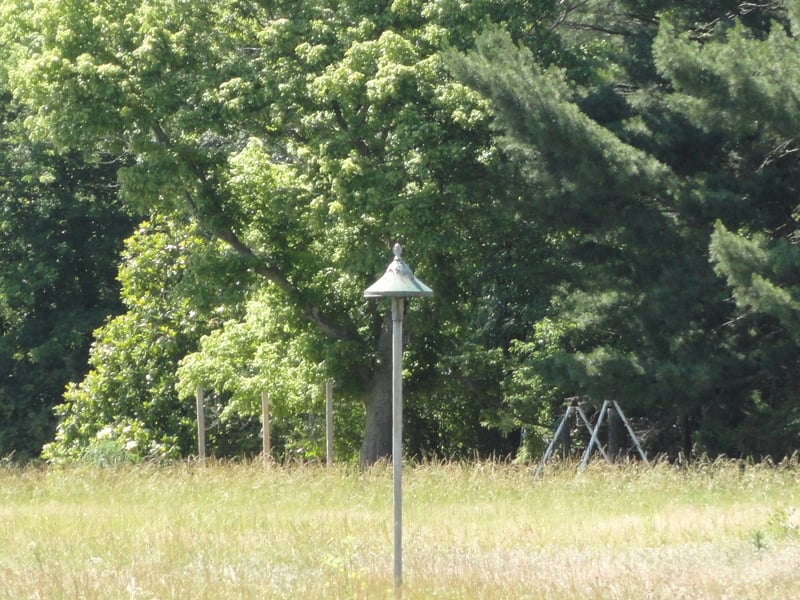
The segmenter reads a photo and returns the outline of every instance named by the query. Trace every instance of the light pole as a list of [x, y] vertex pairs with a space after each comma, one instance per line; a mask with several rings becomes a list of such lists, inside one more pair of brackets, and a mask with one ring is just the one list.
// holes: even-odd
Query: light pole
[[395, 590], [399, 589], [402, 583], [402, 409], [403, 405], [402, 388], [402, 331], [404, 299], [408, 297], [432, 297], [434, 291], [416, 278], [411, 270], [401, 257], [403, 248], [397, 243], [393, 247], [394, 259], [387, 269], [383, 276], [365, 290], [364, 294], [365, 298], [390, 298], [392, 314], [392, 454], [394, 492], [393, 501], [394, 523], [394, 582]]

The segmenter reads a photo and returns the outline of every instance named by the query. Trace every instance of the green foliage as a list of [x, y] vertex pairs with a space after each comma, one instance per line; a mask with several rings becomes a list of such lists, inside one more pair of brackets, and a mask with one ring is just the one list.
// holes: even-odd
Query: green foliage
[[[734, 1], [495, 2], [434, 0], [174, 3], [166, 0], [127, 0], [120, 2], [3, 4], [3, 67], [32, 137], [59, 150], [80, 148], [92, 162], [115, 171], [127, 206], [152, 211], [153, 221], [129, 240], [120, 279], [126, 312], [98, 330], [87, 377], [67, 390], [56, 441], [47, 450], [49, 458], [113, 454], [135, 440], [138, 455], [188, 453], [192, 447], [191, 397], [198, 386], [208, 390], [214, 442], [234, 453], [225, 436], [242, 435], [247, 453], [254, 447], [261, 391], [269, 391], [275, 411], [276, 444], [285, 455], [319, 456], [320, 390], [324, 379], [336, 379], [343, 447], [353, 450], [357, 425], [366, 424], [362, 458], [372, 461], [386, 450], [387, 306], [362, 299], [363, 288], [383, 271], [395, 241], [437, 297], [406, 307], [408, 439], [412, 453], [457, 456], [509, 450], [523, 426], [531, 448], [540, 444], [564, 397], [578, 394], [621, 401], [630, 415], [650, 418], [663, 433], [681, 419], [703, 452], [785, 454], [796, 442], [800, 415], [794, 407], [798, 380], [796, 230], [798, 107], [797, 0], [747, 7]], [[16, 315], [9, 282], [0, 303], [9, 324]], [[37, 178], [44, 196], [58, 171], [53, 167]], [[48, 282], [54, 271], [39, 264], [35, 276]], [[53, 351], [44, 347], [29, 355], [37, 360]]]
[[[184, 356], [177, 371], [179, 396], [187, 398], [192, 397], [198, 387], [212, 390], [225, 400], [217, 416], [221, 425], [242, 416], [258, 419], [261, 414], [261, 393], [269, 394], [271, 431], [275, 456], [279, 458], [325, 459], [325, 401], [321, 394], [325, 380], [324, 341], [320, 333], [301, 320], [277, 297], [274, 289], [267, 288], [257, 292], [246, 302], [243, 317], [226, 321], [200, 340], [198, 351]], [[336, 397], [335, 425], [338, 455], [344, 458], [352, 457], [362, 434], [363, 406], [344, 397]]]
[[[563, 70], [541, 64], [528, 49], [517, 47], [503, 31], [484, 33], [473, 53], [449, 55], [449, 65], [460, 78], [491, 101], [498, 143], [533, 191], [526, 196], [541, 224], [542, 238], [558, 240], [562, 284], [551, 286], [545, 324], [561, 332], [550, 347], [540, 348], [533, 327], [517, 344], [518, 359], [505, 400], [512, 413], [540, 413], [554, 395], [587, 395], [598, 400], [612, 398], [668, 428], [680, 414], [698, 429], [693, 441], [709, 452], [781, 456], [797, 442], [796, 379], [796, 295], [794, 289], [796, 168], [792, 156], [796, 137], [796, 42], [780, 13], [769, 8], [735, 19], [720, 5], [678, 6], [655, 27], [644, 12], [628, 13], [608, 28], [593, 3], [584, 3], [570, 17], [585, 24], [581, 34], [564, 28], [564, 46], [579, 45], [588, 64], [619, 60], [601, 71], [570, 63]], [[738, 307], [754, 317], [733, 319], [722, 275], [731, 287]], [[729, 234], [716, 220], [757, 233], [748, 239]], [[638, 3], [618, 2], [626, 11]]]
[[112, 169], [107, 165], [87, 162], [75, 153], [57, 154], [45, 145], [32, 142], [19, 125], [24, 114], [4, 90], [0, 95], [0, 239], [0, 370], [0, 457], [12, 454], [20, 461], [38, 456], [43, 444], [52, 438], [54, 427], [52, 407], [59, 403], [66, 383], [83, 375], [92, 332], [107, 315], [120, 310], [114, 278], [115, 265], [122, 240], [132, 228], [132, 222], [114, 195]]
[[728, 448], [748, 448], [758, 455], [788, 453], [800, 440], [800, 420], [794, 406], [797, 399], [797, 383], [800, 379], [800, 356], [798, 320], [799, 310], [797, 281], [798, 249], [795, 242], [783, 239], [771, 240], [761, 233], [749, 235], [733, 233], [718, 222], [711, 239], [711, 259], [718, 274], [725, 279], [732, 294], [734, 315], [726, 325], [730, 332], [730, 343], [742, 357], [740, 378], [749, 394], [739, 408], [746, 415], [747, 419], [725, 419], [725, 427], [713, 432], [713, 436], [724, 441]]
[[798, 131], [796, 90], [798, 68], [796, 26], [797, 2], [790, 1], [756, 19], [743, 19], [734, 23], [721, 23], [699, 39], [677, 33], [673, 22], [666, 20], [654, 46], [657, 67], [675, 86], [669, 103], [699, 129], [713, 132], [720, 140], [714, 152], [718, 173], [703, 173], [698, 180], [712, 192], [706, 194], [719, 206], [710, 240], [710, 255], [715, 272], [725, 281], [734, 302], [727, 301], [720, 325], [721, 343], [733, 366], [730, 377], [719, 384], [726, 396], [708, 411], [717, 419], [701, 437], [716, 439], [724, 452], [782, 455], [791, 452], [798, 440], [798, 416], [796, 410], [798, 361], [796, 265], [797, 261], [796, 235], [797, 227], [796, 203], [798, 168], [793, 158]]
[[711, 257], [717, 273], [726, 279], [737, 307], [744, 315], [761, 314], [774, 317], [793, 338], [800, 340], [800, 302], [796, 283], [800, 274], [800, 248], [794, 243], [785, 239], [769, 240], [762, 234], [756, 234], [749, 238], [729, 232], [721, 223], [717, 223], [711, 239]]
[[[56, 461], [83, 459], [93, 460], [108, 453], [110, 448], [138, 459], [146, 457], [169, 458], [188, 453], [194, 446], [194, 402], [183, 402], [176, 392], [176, 370], [178, 362], [187, 351], [198, 343], [200, 337], [229, 317], [246, 276], [243, 272], [218, 270], [221, 265], [209, 251], [210, 243], [193, 228], [163, 219], [143, 223], [127, 242], [119, 275], [126, 312], [110, 320], [96, 332], [89, 360], [91, 369], [82, 382], [70, 384], [57, 411], [59, 422], [55, 440], [44, 448], [44, 458]], [[201, 276], [216, 269], [215, 278]]]
[[[160, 214], [189, 214], [207, 232], [226, 243], [262, 281], [247, 297], [259, 303], [268, 295], [269, 319], [284, 319], [291, 329], [271, 337], [251, 331], [248, 322], [228, 323], [185, 363], [186, 389], [212, 374], [231, 397], [231, 411], [252, 411], [254, 382], [269, 379], [281, 404], [300, 379], [322, 372], [333, 375], [348, 407], [364, 400], [369, 414], [379, 414], [379, 402], [366, 395], [379, 371], [385, 307], [362, 299], [363, 287], [385, 268], [387, 257], [378, 250], [407, 240], [407, 255], [437, 291], [437, 302], [409, 308], [409, 331], [417, 331], [421, 349], [412, 362], [417, 380], [472, 333], [458, 324], [491, 285], [492, 270], [504, 267], [501, 254], [485, 268], [475, 269], [484, 249], [498, 244], [494, 223], [512, 221], [516, 197], [509, 191], [501, 161], [490, 144], [486, 104], [476, 94], [452, 80], [439, 55], [443, 46], [467, 47], [485, 22], [501, 22], [544, 56], [558, 43], [547, 27], [555, 2], [529, 2], [510, 7], [494, 2], [351, 2], [333, 5], [322, 1], [258, 4], [229, 1], [212, 4], [133, 1], [82, 6], [68, 2], [30, 7], [6, 34], [17, 54], [10, 73], [17, 95], [31, 110], [26, 123], [34, 135], [58, 145], [119, 157], [123, 197], [133, 205], [151, 207]], [[220, 349], [236, 335], [247, 335], [247, 346], [235, 359]], [[162, 359], [171, 361], [192, 352], [177, 336], [184, 330], [174, 323], [176, 344]], [[186, 308], [165, 305], [165, 300], [148, 295], [149, 309], [182, 315]], [[281, 360], [294, 366], [274, 378], [273, 357], [286, 350]], [[522, 237], [528, 226], [517, 226], [514, 237]], [[388, 424], [366, 419], [376, 429]], [[243, 312], [258, 320], [257, 310]], [[321, 382], [305, 380], [307, 388]]]
[[504, 400], [513, 425], [525, 428], [526, 436], [523, 451], [526, 456], [531, 458], [542, 453], [552, 435], [551, 423], [555, 422], [560, 416], [565, 398], [571, 390], [562, 390], [548, 381], [545, 373], [552, 369], [552, 363], [559, 357], [569, 335], [577, 327], [544, 318], [534, 325], [534, 334], [528, 339], [515, 341], [510, 348], [511, 363], [504, 388]]

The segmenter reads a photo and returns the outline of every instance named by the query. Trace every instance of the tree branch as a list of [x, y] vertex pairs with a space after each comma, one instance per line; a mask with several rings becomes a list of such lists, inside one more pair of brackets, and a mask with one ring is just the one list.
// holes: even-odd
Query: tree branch
[[785, 157], [800, 151], [800, 149], [796, 146], [792, 146], [794, 139], [790, 139], [780, 144], [769, 152], [764, 159], [761, 165], [757, 168], [756, 172], [761, 173], [767, 167]]
[[[596, 16], [596, 20], [579, 20], [581, 15], [592, 17], [593, 13], [581, 11], [589, 2], [589, 0], [576, 0], [571, 3], [566, 0], [560, 0], [560, 13], [551, 26], [551, 31], [561, 27], [576, 30], [590, 31], [615, 36], [629, 36], [633, 33], [625, 28], [613, 29], [600, 23], [607, 23], [609, 15]], [[611, 16], [620, 18], [625, 22], [637, 22], [648, 25], [656, 25], [657, 19], [643, 15], [630, 12], [623, 14], [616, 13]]]
[[[216, 238], [224, 242], [238, 254], [248, 259], [254, 272], [277, 286], [297, 307], [304, 318], [317, 327], [328, 338], [334, 340], [356, 339], [356, 327], [346, 319], [344, 323], [334, 318], [319, 307], [307, 301], [302, 291], [289, 280], [283, 272], [271, 265], [265, 257], [259, 255], [249, 246], [242, 241], [230, 226], [216, 223], [202, 212], [194, 196], [188, 190], [184, 192], [184, 201], [191, 216], [205, 228]], [[221, 207], [217, 193], [209, 182], [201, 166], [191, 159], [178, 153], [179, 157], [198, 181], [205, 196], [212, 200], [213, 207]], [[168, 148], [172, 147], [170, 139], [157, 121], [151, 127], [155, 140]]]
[[[338, 102], [334, 101], [332, 103], [332, 109], [337, 123], [343, 131], [349, 134], [349, 126], [345, 118]], [[351, 135], [349, 136], [351, 141], [360, 155], [364, 157], [369, 157], [372, 153], [367, 144], [361, 139], [356, 138]]]
[[302, 292], [288, 280], [282, 272], [270, 266], [264, 258], [257, 255], [250, 247], [243, 243], [235, 233], [228, 227], [209, 227], [213, 235], [230, 246], [235, 252], [251, 260], [253, 271], [273, 283], [293, 301], [305, 319], [319, 328], [326, 337], [333, 340], [343, 340], [355, 338], [355, 327], [349, 323], [343, 325], [318, 307], [305, 301]]

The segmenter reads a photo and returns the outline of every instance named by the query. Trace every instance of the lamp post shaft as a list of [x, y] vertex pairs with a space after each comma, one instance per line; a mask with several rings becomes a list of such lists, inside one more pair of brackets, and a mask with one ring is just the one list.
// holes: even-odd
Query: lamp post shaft
[[363, 295], [367, 298], [391, 298], [392, 325], [392, 452], [394, 491], [393, 501], [394, 515], [394, 578], [395, 592], [398, 593], [402, 584], [402, 418], [403, 407], [402, 386], [402, 371], [403, 319], [404, 297], [431, 297], [434, 293], [429, 287], [417, 279], [409, 267], [402, 259], [402, 248], [398, 243], [393, 246], [394, 259], [387, 269], [383, 276], [365, 290]]
[[403, 400], [402, 391], [402, 347], [404, 298], [394, 297], [392, 301], [393, 344], [392, 359], [392, 376], [393, 380], [392, 393], [392, 454], [394, 493], [393, 499], [394, 521], [394, 581], [395, 589], [399, 589], [402, 584], [402, 425]]

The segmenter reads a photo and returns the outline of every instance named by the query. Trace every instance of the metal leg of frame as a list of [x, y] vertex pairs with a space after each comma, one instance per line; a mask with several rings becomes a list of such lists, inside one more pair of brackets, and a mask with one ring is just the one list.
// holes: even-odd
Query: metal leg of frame
[[[610, 458], [603, 447], [597, 440], [595, 432], [595, 428], [593, 428], [589, 420], [582, 409], [583, 408], [578, 407], [579, 413], [590, 435], [590, 440], [593, 436], [595, 439], [595, 444], [600, 452], [607, 462], [611, 462]], [[587, 448], [590, 452], [591, 445]], [[606, 410], [607, 413], [607, 407]]]
[[613, 404], [627, 429], [627, 430], [641, 457], [645, 464], [649, 465], [646, 455], [638, 440], [632, 427], [627, 419], [624, 414], [620, 406], [617, 401], [614, 401]]
[[552, 454], [557, 443], [561, 435], [563, 430], [566, 425], [573, 410], [573, 406], [569, 406], [559, 422], [552, 440], [549, 445], [534, 474], [534, 478], [538, 478], [545, 464]]
[[[601, 449], [598, 439], [599, 430], [602, 424], [609, 402], [605, 400], [599, 413], [597, 422], [594, 427], [591, 438], [584, 453], [582, 461], [579, 467], [579, 470], [583, 470], [588, 463], [592, 450], [595, 445]], [[603, 453], [607, 460], [607, 455], [603, 452]]]

